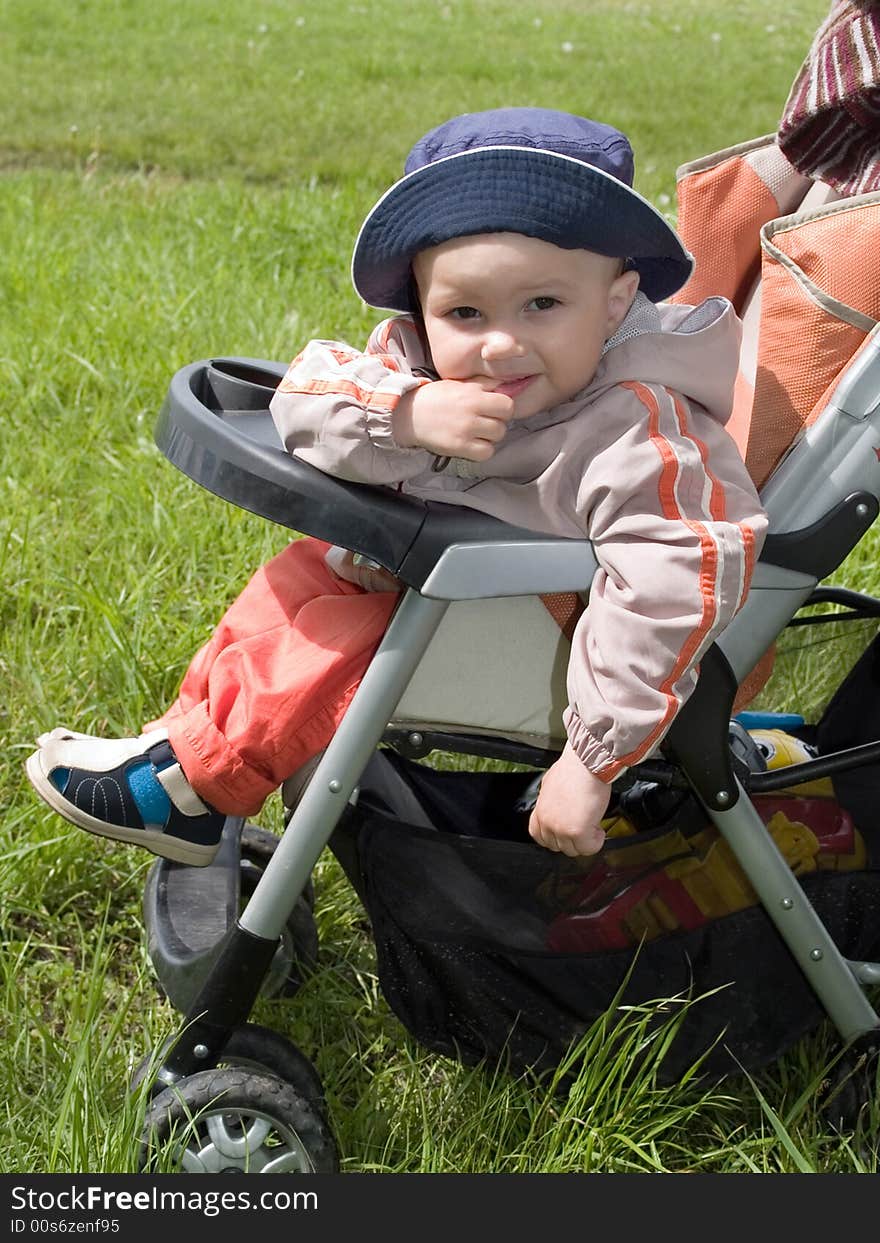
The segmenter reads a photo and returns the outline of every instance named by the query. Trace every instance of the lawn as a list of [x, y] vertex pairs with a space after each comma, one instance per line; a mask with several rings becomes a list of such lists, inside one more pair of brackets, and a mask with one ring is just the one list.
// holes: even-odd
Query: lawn
[[[546, 104], [601, 117], [629, 131], [637, 153], [637, 189], [672, 214], [677, 164], [771, 130], [828, 0], [796, 0], [777, 18], [759, 0], [584, 4], [570, 0], [401, 0], [389, 22], [386, 5], [279, 0], [0, 0], [0, 428], [4, 503], [0, 512], [0, 674], [0, 774], [6, 810], [0, 829], [0, 1074], [6, 1113], [0, 1172], [127, 1172], [135, 1168], [140, 1102], [125, 1093], [129, 1069], [174, 1029], [176, 1015], [156, 989], [143, 939], [140, 904], [151, 857], [74, 832], [36, 800], [22, 772], [35, 735], [58, 724], [111, 735], [136, 731], [171, 700], [190, 656], [255, 567], [286, 543], [288, 533], [209, 496], [175, 471], [155, 449], [151, 432], [169, 380], [184, 363], [222, 353], [286, 360], [312, 335], [361, 341], [379, 316], [354, 298], [348, 279], [348, 253], [360, 220], [423, 130], [457, 112], [514, 103]], [[321, 962], [294, 1005], [262, 1000], [253, 1017], [286, 1033], [313, 1058], [321, 1074], [344, 1171], [857, 1171], [873, 1160], [824, 1129], [812, 1102], [830, 1044], [819, 1030], [752, 1083], [658, 1085], [650, 1055], [633, 1088], [625, 1069], [644, 1044], [644, 1016], [633, 1015], [623, 1043], [610, 1050], [594, 1032], [576, 1086], [565, 1096], [429, 1054], [412, 1041], [383, 1001], [361, 908], [331, 856], [316, 869]], [[850, 586], [880, 588], [870, 553], [861, 553]], [[262, 822], [280, 830], [281, 807], [271, 800]]]

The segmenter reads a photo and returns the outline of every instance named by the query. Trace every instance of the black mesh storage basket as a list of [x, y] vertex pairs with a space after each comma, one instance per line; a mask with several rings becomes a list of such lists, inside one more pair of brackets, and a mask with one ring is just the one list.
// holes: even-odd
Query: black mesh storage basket
[[[438, 772], [386, 750], [375, 754], [363, 777], [356, 806], [348, 809], [330, 844], [364, 904], [372, 925], [381, 991], [407, 1030], [427, 1048], [467, 1063], [498, 1059], [512, 1070], [553, 1071], [579, 1036], [610, 1006], [629, 972], [621, 1004], [645, 1003], [673, 997], [699, 998], [686, 1013], [660, 1069], [661, 1080], [676, 1077], [709, 1049], [704, 1069], [719, 1074], [766, 1065], [819, 1022], [825, 1014], [762, 907], [756, 901], [730, 913], [696, 920], [695, 905], [680, 879], [700, 871], [689, 854], [702, 858], [721, 841], [691, 798], [683, 795], [670, 824], [613, 842], [592, 860], [576, 860], [546, 851], [529, 840], [524, 800], [535, 774]], [[842, 952], [849, 958], [873, 958], [880, 949], [880, 879], [862, 834], [856, 833], [858, 852], [799, 878]]]

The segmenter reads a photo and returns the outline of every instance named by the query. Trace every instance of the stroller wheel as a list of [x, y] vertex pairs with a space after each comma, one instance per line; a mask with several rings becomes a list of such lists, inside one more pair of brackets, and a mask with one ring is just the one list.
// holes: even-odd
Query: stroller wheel
[[[222, 1053], [216, 1063], [214, 1069], [242, 1069], [271, 1074], [287, 1083], [316, 1110], [323, 1115], [325, 1105], [323, 1085], [312, 1063], [296, 1045], [276, 1031], [253, 1023], [247, 1023], [233, 1030]], [[129, 1083], [130, 1091], [135, 1092], [147, 1076], [158, 1069], [160, 1059], [145, 1057], [135, 1069]], [[166, 1051], [172, 1042], [163, 1047]]]
[[155, 1097], [146, 1113], [139, 1157], [139, 1170], [150, 1173], [328, 1173], [338, 1171], [338, 1160], [334, 1141], [326, 1124], [314, 1107], [287, 1083], [264, 1070], [258, 1074], [246, 1069], [220, 1069], [199, 1072], [184, 1078]]
[[[319, 946], [317, 930], [313, 917], [314, 889], [310, 880], [288, 918], [279, 947], [261, 990], [263, 996], [293, 996], [300, 988], [305, 977], [316, 968]], [[251, 896], [279, 840], [273, 833], [247, 823], [242, 830], [240, 853], [240, 890], [243, 903]]]
[[312, 1063], [300, 1049], [285, 1037], [271, 1029], [250, 1023], [235, 1029], [225, 1047], [219, 1065], [227, 1067], [239, 1067], [270, 1072], [286, 1081], [316, 1109], [323, 1111], [325, 1102], [322, 1083]]

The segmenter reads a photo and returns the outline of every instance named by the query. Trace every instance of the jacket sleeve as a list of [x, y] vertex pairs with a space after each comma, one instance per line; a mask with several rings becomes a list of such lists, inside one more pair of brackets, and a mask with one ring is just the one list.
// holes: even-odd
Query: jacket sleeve
[[408, 316], [385, 321], [374, 330], [363, 353], [336, 341], [312, 340], [291, 364], [270, 403], [271, 415], [288, 452], [341, 479], [378, 484], [394, 484], [429, 470], [434, 459], [426, 450], [398, 447], [392, 435], [392, 414], [402, 394], [429, 382], [432, 377], [414, 373], [426, 366], [417, 332]]
[[586, 766], [607, 782], [655, 750], [695, 684], [700, 657], [745, 601], [755, 559], [766, 531], [766, 517], [732, 441], [714, 421], [689, 409], [678, 395], [658, 387], [630, 383], [617, 397], [630, 407], [623, 432], [589, 462], [579, 491], [579, 509], [599, 563], [587, 606], [575, 630], [568, 673], [569, 704], [564, 717], [570, 743]]

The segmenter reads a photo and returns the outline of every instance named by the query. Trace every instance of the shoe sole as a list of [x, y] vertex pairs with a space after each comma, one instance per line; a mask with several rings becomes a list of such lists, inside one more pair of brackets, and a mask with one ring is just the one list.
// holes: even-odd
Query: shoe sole
[[145, 829], [133, 829], [110, 824], [93, 817], [64, 798], [42, 770], [39, 750], [29, 756], [25, 765], [28, 778], [36, 792], [50, 808], [67, 821], [97, 836], [142, 847], [154, 854], [172, 861], [197, 867], [210, 865], [220, 845], [202, 845]]

